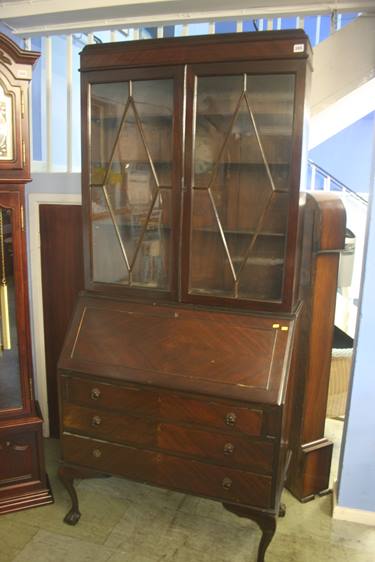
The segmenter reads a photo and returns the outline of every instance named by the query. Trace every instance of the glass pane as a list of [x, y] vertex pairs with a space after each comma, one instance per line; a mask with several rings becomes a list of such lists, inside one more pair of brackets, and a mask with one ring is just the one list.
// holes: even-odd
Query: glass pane
[[0, 160], [13, 160], [13, 107], [11, 95], [6, 95], [4, 90], [0, 83]]
[[11, 210], [0, 207], [0, 374], [0, 409], [22, 408], [22, 400], [20, 384], [18, 345], [15, 296], [15, 286], [13, 256], [12, 221], [12, 214]]
[[[111, 139], [111, 146], [92, 153], [92, 168], [95, 172], [95, 181], [91, 186], [93, 265], [93, 280], [97, 281], [165, 289], [169, 288], [171, 211], [171, 193], [162, 187], [171, 186], [173, 81], [169, 80], [129, 82], [121, 94], [125, 94], [120, 110], [117, 103], [117, 110], [112, 112], [113, 119], [105, 122], [106, 126], [111, 122], [113, 129], [109, 135], [102, 132], [103, 123], [101, 119], [96, 134], [98, 138]], [[101, 99], [106, 98], [105, 87], [109, 87], [111, 99], [120, 98], [120, 88], [114, 88], [115, 84], [102, 84], [91, 87], [98, 101], [96, 86], [100, 86]], [[94, 165], [94, 156], [101, 166]]]
[[292, 141], [294, 106], [295, 76], [288, 74], [281, 74], [277, 75], [247, 75], [247, 98], [253, 114], [264, 151], [276, 189], [281, 190], [288, 190], [288, 185], [292, 146]]
[[[277, 300], [281, 298], [282, 290], [289, 196], [288, 189], [292, 142], [294, 99], [294, 75], [252, 75], [244, 74], [239, 76], [205, 77], [197, 79], [196, 106], [196, 136], [193, 167], [194, 171], [190, 291], [195, 292], [207, 291], [235, 298]], [[197, 215], [201, 214], [204, 207], [207, 219], [197, 227]], [[207, 280], [203, 270], [206, 264], [210, 272]]]
[[194, 288], [195, 293], [233, 296], [233, 277], [229, 259], [225, 249], [212, 203], [208, 190], [196, 190], [193, 192], [192, 219], [191, 256], [190, 279], [190, 286]]
[[135, 106], [140, 120], [145, 141], [158, 176], [159, 182], [161, 186], [171, 186], [171, 172], [172, 152], [173, 142], [172, 138], [173, 126], [173, 80], [153, 80], [151, 81], [141, 81], [133, 82], [133, 94]]
[[[159, 191], [150, 215], [148, 219], [147, 226], [142, 239], [134, 265], [132, 273], [132, 284], [136, 286], [150, 287], [168, 289], [171, 266], [171, 254], [172, 242], [171, 238], [172, 216], [172, 194], [170, 190], [165, 189]], [[137, 230], [141, 230], [146, 219], [145, 215], [147, 210], [138, 214], [134, 213], [132, 216], [132, 229], [136, 237], [139, 237]]]
[[239, 76], [233, 76], [219, 77], [200, 77], [198, 84], [198, 93], [196, 103], [196, 130], [195, 134], [194, 185], [207, 187], [212, 179], [215, 164], [220, 156], [220, 152], [231, 127], [231, 122], [243, 90], [243, 78]]
[[[92, 215], [93, 273], [94, 281], [101, 282], [116, 283], [135, 286], [152, 287], [162, 289], [168, 289], [171, 269], [171, 257], [172, 241], [171, 237], [172, 223], [172, 191], [167, 189], [158, 190], [153, 207], [141, 206], [133, 209], [133, 213], [125, 214], [116, 214], [116, 229], [107, 210], [107, 206], [102, 187], [92, 187], [92, 208], [96, 210]], [[130, 277], [119, 239], [119, 237], [125, 249], [131, 271]]]
[[103, 182], [106, 171], [109, 165], [111, 155], [124, 112], [129, 93], [129, 86], [127, 82], [119, 83], [93, 84], [91, 87], [91, 135], [91, 184], [99, 184]]
[[102, 187], [91, 187], [91, 194], [92, 220], [92, 255], [93, 279], [98, 282], [119, 283], [128, 283], [128, 271], [121, 248], [120, 240], [125, 239], [125, 228], [119, 227], [119, 233], [115, 228], [110, 215]]

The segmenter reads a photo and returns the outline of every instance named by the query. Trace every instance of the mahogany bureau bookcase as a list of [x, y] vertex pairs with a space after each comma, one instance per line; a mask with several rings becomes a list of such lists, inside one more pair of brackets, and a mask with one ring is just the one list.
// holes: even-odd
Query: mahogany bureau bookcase
[[[143, 41], [87, 46], [81, 54], [85, 291], [80, 295], [59, 363], [62, 457], [60, 476], [71, 496], [73, 506], [64, 521], [75, 525], [80, 516], [73, 479], [111, 473], [155, 485], [218, 500], [231, 512], [255, 520], [263, 531], [257, 558], [261, 562], [274, 532], [291, 450], [300, 446], [301, 408], [295, 408], [297, 379], [304, 376], [311, 337], [311, 294], [314, 276], [312, 269], [327, 207], [337, 216], [337, 248], [342, 243], [343, 215], [337, 204], [299, 195], [305, 96], [310, 70], [310, 45], [302, 30]], [[298, 384], [299, 397], [304, 396], [304, 385]]]

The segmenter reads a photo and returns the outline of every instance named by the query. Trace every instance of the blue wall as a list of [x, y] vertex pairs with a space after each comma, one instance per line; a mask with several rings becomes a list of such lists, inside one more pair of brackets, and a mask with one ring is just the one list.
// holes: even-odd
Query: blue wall
[[374, 282], [375, 276], [375, 207], [374, 202], [375, 156], [375, 113], [373, 112], [312, 151], [314, 160], [330, 171], [355, 191], [370, 192], [370, 204], [368, 209], [367, 230], [367, 241], [364, 253], [364, 262], [357, 329], [354, 354], [352, 383], [347, 408], [347, 420], [341, 453], [338, 498], [338, 507], [375, 512], [375, 410], [374, 406], [375, 388], [374, 364], [375, 300]]
[[368, 243], [362, 282], [363, 283], [357, 337], [357, 346], [355, 351], [353, 381], [348, 408], [350, 414], [347, 419], [346, 433], [341, 455], [341, 470], [339, 482], [338, 506], [352, 508], [375, 512], [375, 409], [374, 405], [375, 391], [374, 360], [375, 306], [375, 292], [374, 288], [375, 270], [375, 206], [373, 202], [373, 191], [372, 189], [368, 221]]
[[371, 170], [372, 152], [375, 121], [375, 112], [372, 112], [363, 118], [329, 139], [315, 148], [309, 151], [309, 158], [353, 190], [357, 192], [367, 193], [369, 190]]

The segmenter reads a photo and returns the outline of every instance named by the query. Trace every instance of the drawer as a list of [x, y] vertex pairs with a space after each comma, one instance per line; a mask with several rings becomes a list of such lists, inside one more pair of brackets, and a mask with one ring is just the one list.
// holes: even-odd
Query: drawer
[[184, 427], [172, 424], [160, 423], [158, 430], [158, 436], [157, 445], [159, 449], [172, 452], [187, 454], [191, 456], [223, 465], [243, 467], [247, 470], [268, 474], [272, 473], [274, 453], [274, 442], [270, 440], [256, 440], [239, 435], [216, 432]]
[[225, 430], [245, 433], [252, 436], [258, 436], [262, 435], [263, 419], [263, 413], [262, 409], [242, 407], [208, 398], [204, 399], [186, 398], [174, 392], [146, 390], [142, 388], [124, 386], [101, 383], [61, 375], [62, 395], [64, 401], [107, 410], [143, 415], [161, 420], [195, 424]]
[[182, 397], [171, 394], [166, 394], [161, 397], [160, 412], [160, 418], [167, 420], [172, 420], [187, 423], [194, 423], [205, 426], [225, 430], [232, 430], [254, 436], [260, 436], [262, 433], [263, 411], [259, 409], [253, 409], [235, 406], [208, 399], [206, 401], [187, 398]]
[[40, 475], [37, 455], [38, 447], [38, 433], [33, 429], [28, 431], [9, 431], [9, 433], [0, 433], [0, 495], [5, 494], [5, 489], [9, 487], [14, 491], [14, 487], [18, 485], [35, 482], [40, 482]]
[[133, 416], [128, 414], [111, 413], [109, 411], [79, 406], [75, 404], [63, 404], [63, 428], [66, 430], [79, 433], [96, 438], [108, 440], [114, 442], [135, 444], [144, 446], [153, 447], [155, 443], [155, 438], [157, 431], [157, 425], [155, 421], [149, 418]]
[[63, 429], [73, 433], [78, 433], [95, 438], [124, 444], [139, 445], [171, 452], [176, 452], [230, 466], [244, 466], [248, 469], [268, 474], [272, 472], [274, 443], [270, 440], [255, 440], [245, 436], [229, 433], [210, 431], [168, 423], [159, 422], [152, 419], [124, 414], [118, 414], [84, 407], [73, 404], [63, 404]]
[[144, 390], [136, 387], [126, 387], [65, 376], [60, 377], [62, 396], [64, 401], [85, 405], [91, 407], [107, 409], [113, 411], [126, 412], [130, 411], [149, 416], [156, 416], [159, 408], [158, 395], [156, 392]]
[[166, 488], [213, 498], [225, 502], [232, 502], [255, 507], [268, 508], [272, 507], [272, 477], [223, 466], [211, 465], [194, 460], [176, 457], [162, 453], [120, 445], [111, 444], [71, 435], [63, 435], [62, 443], [63, 447], [63, 457], [65, 462], [92, 468], [101, 472], [127, 477]]

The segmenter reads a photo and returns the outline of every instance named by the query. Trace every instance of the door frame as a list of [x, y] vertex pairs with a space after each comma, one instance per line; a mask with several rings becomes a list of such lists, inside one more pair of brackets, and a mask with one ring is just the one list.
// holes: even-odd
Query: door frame
[[39, 206], [42, 204], [60, 205], [82, 205], [81, 194], [49, 193], [30, 193], [27, 197], [27, 214], [28, 218], [27, 239], [28, 274], [30, 309], [30, 323], [35, 393], [40, 406], [43, 418], [43, 437], [49, 437], [50, 433], [47, 388], [47, 380], [45, 354], [43, 305], [42, 278], [41, 253]]

